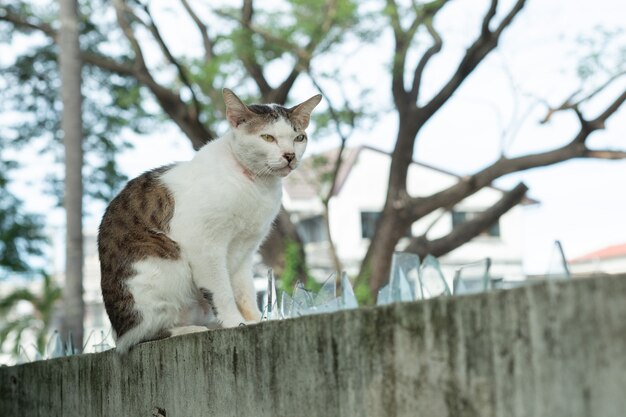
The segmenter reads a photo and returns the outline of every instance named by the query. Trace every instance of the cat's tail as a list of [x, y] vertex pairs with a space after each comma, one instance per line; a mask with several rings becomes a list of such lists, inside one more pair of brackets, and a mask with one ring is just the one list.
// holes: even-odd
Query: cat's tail
[[170, 337], [193, 333], [208, 331], [209, 329], [204, 326], [199, 326], [191, 325], [189, 326], [175, 327], [158, 331], [157, 333], [150, 336], [146, 336], [145, 332], [138, 332], [138, 326], [124, 334], [124, 335], [116, 340], [116, 351], [120, 354], [125, 354], [134, 346], [140, 343], [158, 340]]
[[131, 329], [116, 339], [116, 351], [120, 354], [127, 354], [131, 348], [139, 343], [161, 339], [169, 337], [170, 335], [169, 331], [163, 329], [159, 330], [148, 329], [141, 324]]

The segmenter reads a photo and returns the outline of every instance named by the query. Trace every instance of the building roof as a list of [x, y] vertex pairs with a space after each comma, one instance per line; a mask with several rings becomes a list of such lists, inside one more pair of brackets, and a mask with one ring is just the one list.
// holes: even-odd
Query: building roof
[[[321, 186], [321, 179], [327, 175], [331, 175], [336, 160], [339, 153], [339, 148], [335, 148], [328, 151], [306, 158], [298, 169], [284, 180], [284, 185], [286, 193], [293, 199], [309, 199], [318, 197]], [[358, 159], [359, 154], [364, 150], [368, 150], [389, 156], [391, 156], [388, 152], [369, 146], [361, 146], [353, 148], [345, 148], [342, 153], [342, 159], [333, 193], [334, 196], [339, 194], [351, 171]], [[454, 177], [461, 181], [463, 177], [450, 171], [425, 163], [413, 160], [413, 164], [447, 175]], [[539, 204], [537, 200], [526, 197], [522, 200], [522, 204], [526, 205]], [[504, 193], [506, 190], [491, 185], [490, 188]]]
[[621, 244], [612, 245], [589, 253], [570, 260], [571, 263], [579, 263], [596, 260], [604, 260], [613, 258], [626, 257], [626, 243]]

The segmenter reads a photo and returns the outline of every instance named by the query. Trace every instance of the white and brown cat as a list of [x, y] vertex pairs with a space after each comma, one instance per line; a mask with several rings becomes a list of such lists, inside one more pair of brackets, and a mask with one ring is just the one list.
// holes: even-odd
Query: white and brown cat
[[307, 144], [306, 128], [312, 111], [322, 98], [319, 94], [290, 109], [275, 104], [246, 106], [231, 90], [224, 89], [223, 94], [231, 128], [228, 133], [204, 146], [192, 160], [148, 172], [132, 180], [110, 204], [105, 213], [99, 230], [98, 245], [101, 267], [101, 284], [105, 306], [115, 332], [118, 351], [125, 352], [138, 343], [179, 334], [205, 330], [210, 326], [232, 327], [244, 323], [257, 323], [260, 319], [252, 278], [252, 258], [269, 231], [281, 205], [282, 179], [299, 165]]

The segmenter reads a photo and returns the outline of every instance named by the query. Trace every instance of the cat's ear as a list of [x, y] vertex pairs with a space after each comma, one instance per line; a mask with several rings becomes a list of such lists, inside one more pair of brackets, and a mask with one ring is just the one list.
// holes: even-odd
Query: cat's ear
[[289, 109], [290, 113], [291, 113], [290, 117], [301, 129], [305, 129], [309, 124], [311, 114], [313, 110], [320, 102], [322, 98], [322, 95], [318, 94], [299, 104]]
[[233, 91], [225, 87], [222, 92], [224, 100], [226, 107], [226, 115], [228, 120], [232, 127], [236, 128], [241, 124], [249, 120], [254, 115], [241, 100], [237, 97]]

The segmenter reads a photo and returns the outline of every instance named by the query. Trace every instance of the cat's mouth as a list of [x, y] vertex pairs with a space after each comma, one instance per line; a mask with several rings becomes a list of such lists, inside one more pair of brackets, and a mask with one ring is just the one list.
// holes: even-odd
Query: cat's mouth
[[297, 163], [294, 162], [285, 164], [286, 165], [280, 166], [269, 166], [270, 169], [274, 175], [284, 177], [291, 173], [297, 166]]
[[294, 167], [293, 169], [290, 165], [287, 165], [281, 168], [275, 169], [274, 170], [274, 171], [277, 175], [282, 176], [286, 176], [293, 171]]

